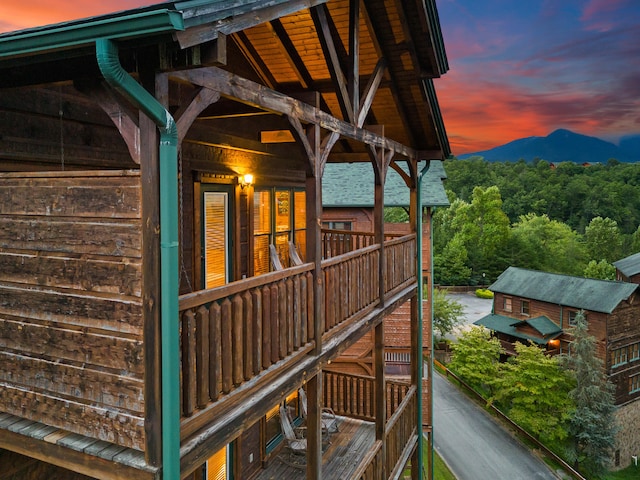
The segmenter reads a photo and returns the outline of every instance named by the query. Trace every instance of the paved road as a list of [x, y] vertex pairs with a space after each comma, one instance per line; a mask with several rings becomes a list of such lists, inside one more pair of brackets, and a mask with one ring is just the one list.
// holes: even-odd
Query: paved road
[[[439, 454], [445, 460], [459, 480], [557, 480], [544, 463], [524, 447], [500, 426], [486, 413], [440, 375], [434, 372], [434, 445]], [[465, 314], [464, 323], [448, 338], [453, 338], [462, 330], [468, 328], [478, 319], [491, 312], [492, 300], [481, 299], [469, 294], [450, 294], [450, 297], [463, 304]]]
[[436, 451], [445, 460], [458, 480], [558, 480], [544, 463], [516, 440], [500, 426], [485, 412], [472, 402], [455, 387], [438, 373], [434, 373], [434, 443]]

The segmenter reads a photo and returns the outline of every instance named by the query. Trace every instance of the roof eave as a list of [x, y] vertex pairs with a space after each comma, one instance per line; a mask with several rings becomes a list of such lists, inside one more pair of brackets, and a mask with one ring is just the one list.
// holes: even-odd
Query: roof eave
[[123, 39], [128, 39], [160, 33], [184, 30], [184, 24], [181, 12], [164, 8], [162, 9], [133, 13], [124, 16], [91, 18], [85, 21], [54, 25], [49, 28], [31, 30], [27, 30], [0, 39], [0, 59], [51, 52], [57, 50], [81, 47], [93, 44], [97, 38], [106, 38], [114, 40]]

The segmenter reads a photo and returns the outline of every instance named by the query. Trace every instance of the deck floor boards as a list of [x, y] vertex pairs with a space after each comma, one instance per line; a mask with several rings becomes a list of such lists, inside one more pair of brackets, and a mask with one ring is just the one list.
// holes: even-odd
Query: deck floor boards
[[[329, 447], [323, 453], [322, 478], [328, 480], [347, 480], [353, 474], [366, 453], [373, 445], [375, 441], [375, 429], [372, 423], [339, 416], [339, 431], [331, 434]], [[302, 457], [298, 455], [289, 454], [285, 448], [271, 461], [270, 465], [257, 476], [254, 480], [304, 480], [306, 476], [306, 471], [303, 465], [296, 467], [286, 463], [301, 463]]]

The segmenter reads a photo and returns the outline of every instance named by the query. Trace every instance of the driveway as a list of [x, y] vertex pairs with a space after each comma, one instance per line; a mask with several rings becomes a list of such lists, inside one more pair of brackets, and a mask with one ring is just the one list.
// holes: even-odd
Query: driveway
[[[458, 480], [557, 480], [557, 478], [539, 458], [535, 456], [490, 416], [439, 374], [434, 371], [433, 386], [434, 430], [434, 446], [439, 455], [445, 460]], [[492, 308], [493, 300], [477, 298], [473, 293], [458, 294], [453, 292], [448, 296], [464, 306], [464, 322], [446, 338], [454, 339], [462, 331], [471, 327], [475, 321], [490, 313]]]
[[434, 372], [433, 385], [434, 423], [434, 446], [439, 455], [443, 458], [458, 480], [558, 480], [556, 476], [549, 470], [545, 463], [533, 454], [498, 424], [483, 410], [470, 400], [448, 381], [439, 374]]

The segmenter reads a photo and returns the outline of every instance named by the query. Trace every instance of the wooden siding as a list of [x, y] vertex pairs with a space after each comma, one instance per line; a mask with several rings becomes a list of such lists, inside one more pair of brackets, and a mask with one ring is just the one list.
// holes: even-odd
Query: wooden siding
[[90, 437], [144, 450], [143, 352], [142, 348], [140, 178], [137, 171], [96, 171], [22, 174], [0, 174], [0, 410]]

